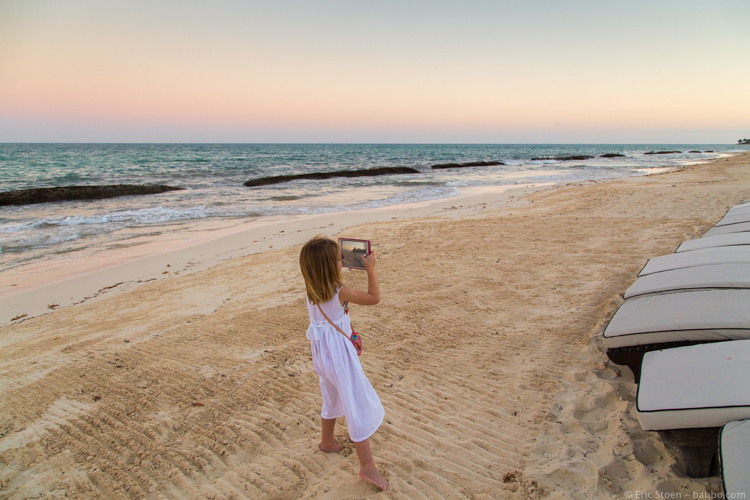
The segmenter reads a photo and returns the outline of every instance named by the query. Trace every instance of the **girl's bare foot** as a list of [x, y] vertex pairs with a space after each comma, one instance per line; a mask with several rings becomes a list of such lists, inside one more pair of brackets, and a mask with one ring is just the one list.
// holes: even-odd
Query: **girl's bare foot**
[[339, 452], [344, 448], [335, 441], [331, 442], [333, 443], [326, 443], [325, 446], [323, 442], [320, 443], [319, 448], [322, 451], [326, 453], [337, 453]]
[[383, 477], [377, 469], [373, 467], [372, 469], [366, 469], [362, 468], [359, 472], [359, 477], [363, 480], [372, 484], [384, 491], [387, 490], [388, 485], [388, 481]]

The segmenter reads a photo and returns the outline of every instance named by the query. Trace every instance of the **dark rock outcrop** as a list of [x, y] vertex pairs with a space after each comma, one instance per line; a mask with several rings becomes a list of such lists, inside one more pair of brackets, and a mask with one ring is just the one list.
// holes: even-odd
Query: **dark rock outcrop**
[[704, 153], [712, 153], [715, 151], [713, 150], [708, 150], [704, 151]]
[[154, 194], [176, 190], [183, 190], [184, 188], [161, 185], [136, 185], [120, 184], [115, 185], [70, 186], [49, 188], [41, 188], [4, 192], [0, 193], [0, 206], [36, 204], [41, 203], [77, 200], [103, 199], [129, 195], [137, 195]]
[[546, 157], [532, 158], [531, 160], [537, 161], [552, 160], [560, 161], [585, 160], [594, 158], [593, 156], [583, 155], [575, 155], [577, 156], [554, 157]]
[[379, 168], [357, 170], [348, 170], [292, 175], [287, 175], [264, 177], [249, 180], [243, 184], [248, 187], [254, 187], [282, 183], [300, 179], [313, 180], [320, 180], [338, 177], [352, 177], [377, 176], [399, 174], [409, 174], [420, 173], [418, 170], [407, 167], [381, 167]]
[[666, 154], [682, 153], [681, 151], [653, 151], [649, 152], [645, 152], [644, 155]]
[[493, 166], [496, 165], [505, 165], [505, 163], [498, 161], [479, 161], [475, 162], [457, 163], [436, 164], [430, 168], [435, 169], [459, 168], [470, 167]]
[[624, 157], [627, 155], [616, 153], [606, 153], [608, 154], [604, 154], [600, 155], [600, 157], [607, 158]]

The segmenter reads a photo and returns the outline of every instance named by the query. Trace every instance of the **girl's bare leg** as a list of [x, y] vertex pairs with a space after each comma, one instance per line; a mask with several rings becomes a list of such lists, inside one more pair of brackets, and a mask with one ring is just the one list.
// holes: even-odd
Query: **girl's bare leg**
[[322, 419], [322, 440], [319, 446], [319, 449], [327, 453], [336, 453], [341, 452], [342, 448], [335, 440], [334, 434], [336, 419]]
[[380, 488], [382, 490], [386, 490], [388, 486], [388, 482], [380, 473], [375, 465], [368, 439], [360, 442], [355, 442], [354, 446], [357, 453], [360, 465], [359, 477], [363, 480], [369, 482]]

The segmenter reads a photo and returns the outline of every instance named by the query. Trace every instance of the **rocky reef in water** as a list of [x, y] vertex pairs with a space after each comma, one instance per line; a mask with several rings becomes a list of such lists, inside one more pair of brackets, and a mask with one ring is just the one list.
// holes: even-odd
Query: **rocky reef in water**
[[378, 168], [355, 170], [346, 170], [305, 174], [272, 176], [252, 179], [243, 184], [248, 187], [254, 187], [275, 184], [303, 179], [308, 180], [321, 180], [338, 177], [354, 177], [377, 176], [399, 174], [409, 174], [420, 173], [418, 170], [407, 167], [380, 167]]
[[682, 153], [682, 151], [653, 151], [649, 152], [645, 152], [644, 155], [648, 155], [665, 154], [669, 154]]
[[613, 153], [608, 153], [600, 155], [600, 157], [607, 158], [623, 157], [627, 156], [625, 154]]
[[505, 165], [505, 163], [498, 161], [476, 161], [478, 162], [454, 163], [438, 164], [430, 166], [433, 169], [462, 168], [467, 167], [479, 167], [484, 166]]
[[138, 185], [120, 184], [114, 185], [70, 186], [47, 188], [39, 188], [4, 192], [0, 193], [0, 206], [36, 204], [42, 203], [79, 200], [103, 199], [131, 195], [141, 195], [162, 193], [168, 191], [183, 190], [184, 188], [161, 185]]
[[593, 156], [583, 155], [576, 155], [574, 156], [552, 157], [543, 157], [533, 158], [530, 160], [537, 161], [544, 161], [553, 160], [560, 161], [585, 160], [594, 158]]

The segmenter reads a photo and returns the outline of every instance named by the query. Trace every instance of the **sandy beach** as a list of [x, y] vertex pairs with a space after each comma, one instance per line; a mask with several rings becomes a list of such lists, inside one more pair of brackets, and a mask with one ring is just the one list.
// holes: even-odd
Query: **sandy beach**
[[[626, 498], [626, 492], [700, 493], [721, 491], [720, 478], [688, 479], [674, 472], [675, 459], [654, 434], [640, 429], [635, 413], [636, 386], [629, 370], [607, 362], [600, 335], [647, 258], [672, 252], [681, 242], [702, 236], [732, 206], [750, 198], [750, 153], [659, 174], [562, 185], [477, 191], [458, 198], [403, 207], [303, 218], [255, 227], [197, 245], [151, 256], [0, 299], [0, 450], [0, 498], [322, 498]], [[376, 461], [391, 485], [385, 493], [357, 480], [357, 461], [342, 418], [336, 431], [345, 451], [330, 455], [318, 451], [321, 397], [305, 334], [308, 322], [298, 258], [301, 243], [316, 234], [370, 239], [377, 253], [382, 302], [376, 307], [351, 307], [352, 322], [364, 339], [363, 367], [387, 410], [384, 424], [371, 440]], [[365, 275], [350, 269], [343, 280], [353, 287], [366, 288]]]

